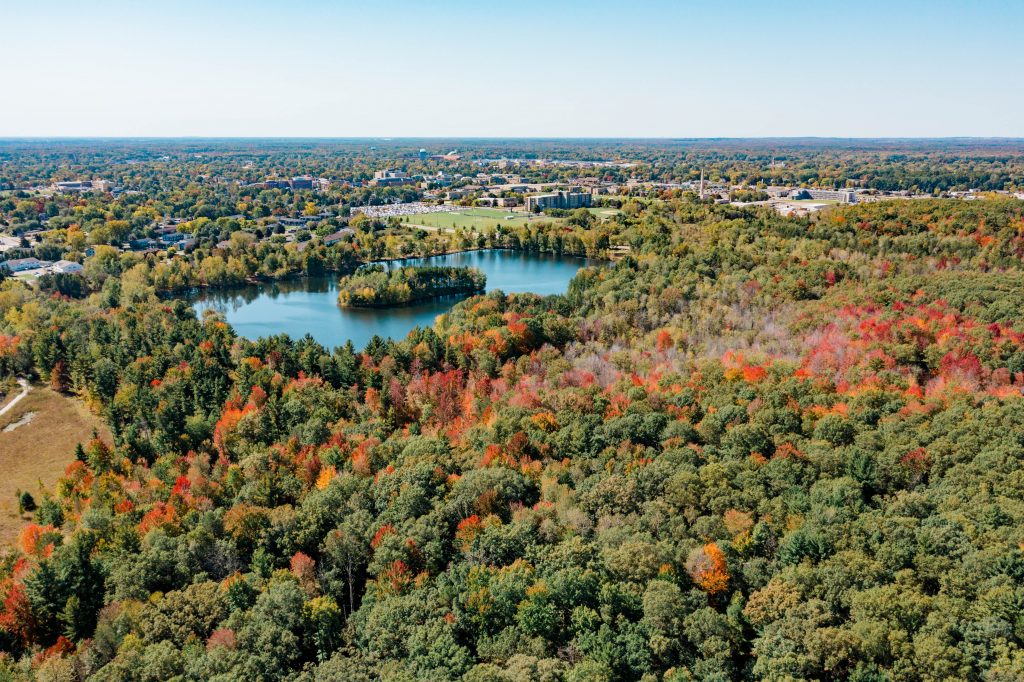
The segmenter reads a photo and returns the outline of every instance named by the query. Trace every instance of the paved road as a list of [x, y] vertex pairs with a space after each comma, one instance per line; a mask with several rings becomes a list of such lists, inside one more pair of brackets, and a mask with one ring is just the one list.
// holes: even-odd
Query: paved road
[[0, 408], [0, 417], [14, 407], [17, 403], [27, 395], [31, 388], [27, 380], [18, 378], [18, 382], [22, 388], [22, 391], [2, 408]]

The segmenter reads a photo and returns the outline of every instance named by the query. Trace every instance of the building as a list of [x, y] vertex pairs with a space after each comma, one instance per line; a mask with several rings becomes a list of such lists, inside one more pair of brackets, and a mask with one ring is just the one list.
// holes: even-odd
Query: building
[[426, 150], [422, 148], [418, 151], [418, 156], [421, 161], [425, 161], [427, 158], [428, 154]]
[[347, 236], [354, 234], [354, 230], [351, 228], [342, 228], [342, 229], [323, 238], [323, 243], [327, 246], [331, 246], [337, 243]]
[[129, 248], [134, 251], [139, 251], [159, 247], [159, 242], [150, 238], [140, 238], [129, 241]]
[[445, 154], [439, 154], [431, 155], [429, 158], [433, 160], [455, 162], [462, 160], [462, 156], [457, 150], [453, 150]]
[[796, 217], [806, 216], [816, 212], [828, 206], [827, 204], [804, 203], [785, 201], [778, 201], [770, 204], [779, 215], [788, 216], [798, 216]]
[[528, 212], [540, 212], [547, 209], [555, 209], [570, 210], [578, 208], [588, 207], [592, 206], [592, 194], [574, 189], [567, 191], [559, 191], [548, 194], [533, 195], [525, 197], [525, 204]]
[[40, 268], [49, 267], [53, 263], [48, 261], [42, 261], [33, 257], [8, 260], [4, 264], [9, 271], [13, 273], [23, 272]]
[[63, 193], [88, 192], [93, 190], [102, 191], [109, 191], [110, 187], [110, 182], [103, 180], [87, 180], [83, 181], [69, 181], [57, 182], [53, 184], [52, 188], [56, 191]]
[[256, 183], [263, 189], [290, 189], [291, 186], [289, 181], [285, 180], [266, 180], [260, 183]]
[[193, 238], [193, 234], [174, 231], [176, 232], [160, 235], [159, 240], [165, 244], [180, 244]]
[[370, 184], [374, 186], [391, 186], [408, 184], [414, 181], [403, 171], [397, 171], [388, 169], [374, 172], [374, 177]]
[[290, 182], [290, 186], [292, 190], [313, 189], [314, 185], [314, 179], [310, 176], [297, 176], [292, 178]]
[[301, 228], [306, 226], [308, 222], [317, 219], [314, 217], [302, 217], [295, 218], [287, 217], [282, 217], [277, 220], [287, 230], [292, 230]]
[[92, 187], [91, 181], [68, 181], [64, 182], [58, 182], [54, 183], [53, 188], [57, 191], [64, 193], [88, 191], [91, 191]]
[[438, 172], [436, 175], [424, 177], [420, 185], [422, 189], [429, 189], [437, 187], [446, 187], [451, 185], [453, 181], [453, 177], [443, 172]]
[[789, 193], [789, 198], [798, 200], [803, 199], [809, 199], [821, 201], [836, 201], [842, 203], [856, 203], [857, 199], [855, 191], [846, 189], [840, 190], [817, 189], [811, 188], [798, 188]]
[[66, 260], [59, 260], [52, 265], [52, 272], [56, 273], [71, 274], [77, 274], [83, 272], [83, 266], [79, 263]]
[[483, 206], [507, 208], [518, 206], [521, 202], [518, 197], [481, 197], [476, 200], [476, 204], [479, 206]]
[[167, 224], [158, 226], [153, 232], [159, 237], [177, 232], [177, 228], [176, 225]]

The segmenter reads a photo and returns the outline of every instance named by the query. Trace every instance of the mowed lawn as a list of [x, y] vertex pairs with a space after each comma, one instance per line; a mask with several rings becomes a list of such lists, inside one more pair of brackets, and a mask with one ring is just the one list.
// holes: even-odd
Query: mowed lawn
[[[22, 526], [30, 517], [19, 518], [16, 495], [18, 490], [28, 490], [38, 502], [43, 498], [40, 485], [51, 492], [68, 464], [74, 460], [75, 445], [79, 442], [86, 443], [91, 437], [94, 428], [109, 444], [112, 440], [110, 432], [98, 417], [94, 415], [78, 400], [60, 395], [46, 387], [36, 386], [14, 407], [0, 418], [0, 544], [8, 544], [17, 538]], [[6, 427], [21, 422], [29, 413], [34, 413], [30, 421], [22, 423], [11, 431], [3, 431]], [[7, 396], [0, 404], [4, 405], [11, 396]]]
[[473, 231], [486, 227], [505, 226], [520, 226], [525, 225], [529, 222], [551, 222], [553, 218], [532, 216], [523, 212], [511, 212], [507, 210], [486, 208], [474, 208], [454, 213], [431, 213], [407, 216], [403, 216], [402, 222], [413, 225], [444, 229], [456, 229], [461, 228]]
[[[441, 229], [456, 229], [460, 228], [475, 231], [487, 227], [503, 226], [516, 227], [526, 225], [531, 222], [560, 222], [565, 219], [539, 215], [533, 215], [520, 211], [511, 212], [506, 209], [482, 208], [473, 208], [455, 213], [429, 213], [402, 217], [402, 222], [406, 224]], [[618, 213], [618, 209], [608, 208], [590, 208], [590, 212], [599, 218], [606, 219]]]

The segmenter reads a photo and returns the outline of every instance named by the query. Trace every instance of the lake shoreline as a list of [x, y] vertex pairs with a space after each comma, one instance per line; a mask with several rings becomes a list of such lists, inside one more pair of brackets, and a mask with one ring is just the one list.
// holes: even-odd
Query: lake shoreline
[[[238, 335], [252, 340], [283, 333], [297, 339], [309, 333], [327, 348], [345, 344], [348, 339], [361, 348], [373, 337], [402, 339], [415, 327], [432, 327], [438, 315], [449, 312], [454, 305], [479, 292], [443, 296], [396, 306], [376, 307], [342, 307], [338, 305], [339, 279], [332, 273], [221, 288], [194, 289], [192, 295], [182, 296], [200, 316], [207, 309], [214, 309], [233, 327]], [[530, 252], [516, 249], [473, 249], [425, 258], [405, 258], [394, 267], [416, 264], [475, 267], [487, 276], [485, 292], [500, 290], [512, 295], [529, 293], [543, 296], [567, 293], [570, 282], [582, 268], [598, 264], [594, 260], [581, 257]]]
[[[241, 287], [263, 285], [281, 282], [294, 282], [344, 272], [340, 270], [325, 270], [321, 274], [295, 273], [280, 277], [248, 277], [243, 282], [221, 285], [200, 284], [195, 286], [169, 290], [160, 290], [156, 292], [157, 297], [163, 300], [170, 300], [193, 297], [204, 292], [213, 292]], [[450, 250], [423, 256], [409, 256], [384, 258], [361, 262], [359, 267], [375, 264], [388, 264], [442, 257], [461, 254], [487, 251], [504, 252], [559, 258], [571, 258], [607, 264], [614, 263], [612, 259], [566, 253], [559, 254], [543, 251], [535, 251], [495, 246], [493, 247], [474, 247]], [[343, 274], [352, 274], [354, 270]]]

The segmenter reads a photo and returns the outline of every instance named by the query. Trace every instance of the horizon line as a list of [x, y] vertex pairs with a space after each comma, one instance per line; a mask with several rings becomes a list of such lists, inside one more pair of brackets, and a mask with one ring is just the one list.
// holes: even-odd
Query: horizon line
[[958, 140], [991, 141], [1024, 141], [1024, 136], [1004, 135], [944, 135], [940, 136], [884, 135], [851, 136], [845, 135], [773, 135], [741, 136], [729, 135], [703, 136], [665, 136], [661, 135], [641, 136], [611, 136], [503, 135], [0, 135], [0, 141], [13, 141], [30, 140], [37, 141], [60, 140], [135, 140], [366, 140], [383, 141], [406, 140], [510, 140], [514, 141], [555, 140], [588, 141], [592, 140], [677, 141], [794, 140], [913, 141], [939, 141]]

